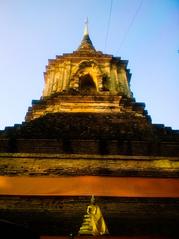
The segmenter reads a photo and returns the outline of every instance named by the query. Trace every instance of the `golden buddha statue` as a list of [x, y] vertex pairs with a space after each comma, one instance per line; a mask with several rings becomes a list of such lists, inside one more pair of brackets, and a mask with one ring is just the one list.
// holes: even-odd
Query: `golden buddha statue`
[[78, 233], [80, 235], [85, 235], [83, 234], [90, 235], [96, 235], [94, 236], [100, 235], [109, 234], [109, 232], [108, 230], [105, 222], [100, 209], [98, 205], [95, 204], [95, 200], [94, 196], [92, 196], [90, 205], [87, 208], [87, 214], [85, 215], [84, 216], [83, 222]]

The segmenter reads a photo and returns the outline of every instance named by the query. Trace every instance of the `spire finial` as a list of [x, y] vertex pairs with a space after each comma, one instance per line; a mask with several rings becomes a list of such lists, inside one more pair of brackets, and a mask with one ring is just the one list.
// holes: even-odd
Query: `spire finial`
[[96, 52], [96, 51], [90, 39], [88, 29], [88, 18], [86, 18], [84, 30], [84, 33], [82, 41], [78, 49], [76, 50], [85, 52], [87, 51], [90, 52]]
[[85, 21], [84, 33], [84, 37], [86, 35], [89, 35], [88, 30], [88, 16]]
[[94, 204], [95, 202], [95, 198], [93, 194], [91, 197], [91, 204]]

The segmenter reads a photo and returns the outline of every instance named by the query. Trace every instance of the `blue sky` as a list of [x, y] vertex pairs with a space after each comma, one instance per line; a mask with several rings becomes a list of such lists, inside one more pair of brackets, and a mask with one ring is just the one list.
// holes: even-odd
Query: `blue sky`
[[[89, 21], [89, 29], [91, 39], [96, 49], [122, 58], [129, 61], [128, 66], [132, 74], [131, 83], [131, 89], [137, 102], [146, 102], [146, 108], [151, 116], [153, 123], [161, 123], [170, 126], [174, 129], [179, 129], [179, 19], [179, 0], [113, 0], [112, 5], [111, 18], [109, 23], [109, 12], [112, 0], [0, 0], [0, 89], [0, 129], [24, 121], [24, 118], [32, 99], [39, 99], [42, 93], [44, 83], [43, 76], [48, 60], [64, 53], [70, 53], [78, 47], [82, 38], [85, 18], [88, 17]], [[108, 31], [108, 37], [106, 37]]]

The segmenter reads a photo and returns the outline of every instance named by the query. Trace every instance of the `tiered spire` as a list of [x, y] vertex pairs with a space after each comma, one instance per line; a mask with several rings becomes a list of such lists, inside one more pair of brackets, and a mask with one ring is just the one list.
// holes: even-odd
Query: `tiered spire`
[[81, 51], [96, 51], [89, 36], [88, 27], [88, 20], [87, 18], [85, 22], [84, 33], [83, 38], [81, 43], [78, 49], [76, 50]]

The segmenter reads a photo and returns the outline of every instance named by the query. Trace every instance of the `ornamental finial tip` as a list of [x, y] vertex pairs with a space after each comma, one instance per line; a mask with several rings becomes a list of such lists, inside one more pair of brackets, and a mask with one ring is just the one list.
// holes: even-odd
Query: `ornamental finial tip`
[[91, 197], [91, 204], [94, 204], [95, 202], [95, 198], [93, 194]]
[[89, 35], [88, 30], [88, 16], [85, 21], [84, 33], [84, 37], [86, 35]]

